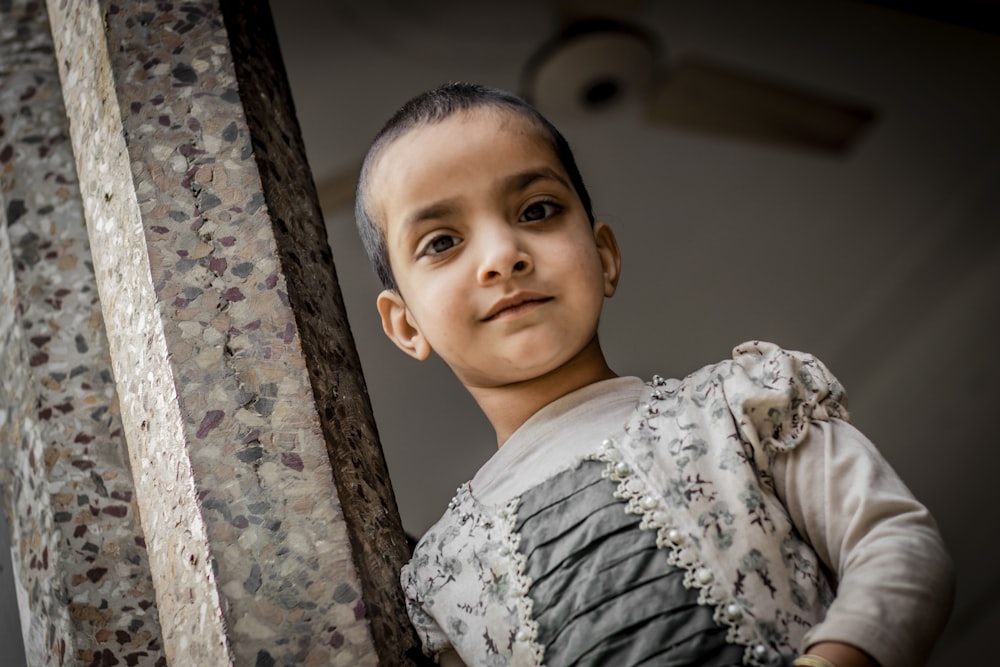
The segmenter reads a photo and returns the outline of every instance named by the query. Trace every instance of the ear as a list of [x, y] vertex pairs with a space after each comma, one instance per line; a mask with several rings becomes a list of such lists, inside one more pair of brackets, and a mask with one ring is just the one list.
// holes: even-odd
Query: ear
[[426, 360], [430, 354], [431, 348], [405, 304], [400, 294], [396, 291], [387, 289], [382, 291], [377, 298], [377, 308], [380, 314], [384, 331], [387, 336], [397, 347], [410, 356], [421, 361]]
[[610, 226], [602, 221], [595, 221], [593, 229], [596, 247], [600, 258], [604, 274], [605, 288], [605, 296], [610, 297], [614, 295], [619, 279], [621, 267], [621, 253], [614, 234]]

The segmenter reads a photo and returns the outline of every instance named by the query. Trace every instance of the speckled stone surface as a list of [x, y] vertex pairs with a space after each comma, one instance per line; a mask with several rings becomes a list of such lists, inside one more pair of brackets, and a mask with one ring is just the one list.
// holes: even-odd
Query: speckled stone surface
[[0, 4], [0, 188], [5, 224], [0, 236], [0, 438], [4, 462], [4, 497], [9, 510], [28, 662], [33, 665], [166, 665], [153, 590], [123, 435], [68, 132], [68, 128], [44, 5], [22, 0]]
[[398, 571], [409, 555], [372, 415], [368, 395], [337, 280], [332, 256], [291, 97], [267, 2], [226, 0], [221, 3], [234, 58], [234, 63], [265, 198], [273, 223], [274, 234], [309, 374], [345, 520], [364, 587], [363, 596], [381, 664], [408, 664], [419, 652], [419, 641], [406, 618]]
[[[294, 197], [309, 180], [302, 156], [290, 149], [299, 140], [297, 128], [262, 133], [261, 119], [289, 100], [248, 93], [235, 72], [226, 24], [219, 6], [210, 2], [74, 2], [52, 0], [49, 5], [64, 92], [69, 100], [72, 136], [129, 449], [133, 464], [168, 657], [173, 664], [318, 665], [406, 664], [407, 644], [389, 645], [407, 635], [395, 574], [405, 547], [374, 436], [362, 382], [344, 319], [314, 193], [309, 217], [289, 222], [300, 213], [276, 195], [277, 181]], [[275, 117], [294, 119], [289, 108]]]
[[[71, 634], [68, 609], [57, 602], [57, 593], [60, 587], [54, 561], [50, 565], [49, 554], [56, 554], [57, 533], [48, 499], [50, 494], [39, 464], [44, 461], [45, 448], [36, 419], [36, 398], [28, 361], [27, 344], [17, 313], [18, 297], [14, 281], [12, 252], [6, 226], [0, 228], [0, 411], [0, 485], [11, 534], [13, 572], [27, 651], [37, 664], [46, 664], [45, 658], [50, 653], [57, 657], [52, 664], [57, 664], [66, 651], [65, 638]], [[4, 211], [10, 210], [7, 202], [0, 196]]]

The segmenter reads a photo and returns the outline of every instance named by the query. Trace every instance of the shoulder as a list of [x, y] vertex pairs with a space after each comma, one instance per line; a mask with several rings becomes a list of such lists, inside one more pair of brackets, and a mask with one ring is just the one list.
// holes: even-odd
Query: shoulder
[[432, 656], [447, 650], [454, 643], [444, 628], [444, 621], [440, 616], [455, 607], [454, 595], [471, 594], [477, 587], [468, 580], [470, 572], [465, 551], [472, 538], [469, 529], [471, 509], [471, 498], [466, 484], [460, 487], [443, 515], [419, 540], [409, 561], [401, 569], [400, 580], [410, 621], [420, 637], [426, 654]]
[[846, 392], [840, 383], [821, 361], [811, 354], [783, 349], [775, 344], [759, 341], [749, 341], [734, 348], [731, 361], [723, 363], [724, 372], [723, 386], [730, 409], [744, 430], [751, 429], [762, 444], [781, 450], [791, 448], [800, 442], [804, 436], [809, 422], [815, 420], [824, 421], [833, 418], [848, 420]]
[[477, 524], [472, 520], [475, 513], [474, 503], [469, 490], [469, 484], [465, 483], [459, 487], [444, 513], [423, 535], [418, 542], [408, 563], [403, 567], [402, 574], [404, 588], [414, 586], [417, 582], [428, 578], [428, 571], [450, 567], [449, 559], [454, 558], [464, 545], [472, 536], [468, 529], [470, 524]]
[[715, 424], [735, 423], [744, 439], [763, 450], [789, 450], [804, 438], [810, 421], [824, 421], [833, 418], [848, 421], [846, 393], [840, 383], [821, 361], [810, 354], [784, 349], [774, 344], [760, 341], [751, 341], [735, 346], [731, 358], [699, 369], [681, 380], [666, 380], [654, 375], [647, 394], [648, 400], [640, 403], [640, 419], [649, 417], [642, 412], [654, 406], [653, 414], [671, 418], [684, 411], [690, 419], [699, 415]]

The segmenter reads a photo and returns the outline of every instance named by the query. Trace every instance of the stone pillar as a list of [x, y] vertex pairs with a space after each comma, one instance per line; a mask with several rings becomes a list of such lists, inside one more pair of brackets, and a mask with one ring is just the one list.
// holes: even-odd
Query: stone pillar
[[167, 655], [177, 665], [340, 665], [409, 664], [417, 642], [405, 619], [397, 576], [407, 548], [394, 503], [337, 282], [266, 2], [49, 1], [48, 5], [103, 310]]
[[[14, 572], [27, 662], [31, 665], [165, 665], [151, 579], [111, 372], [107, 339], [102, 320], [56, 64], [44, 4], [17, 0], [0, 4], [0, 398], [0, 481], [11, 530]], [[3, 613], [13, 611], [11, 600]]]

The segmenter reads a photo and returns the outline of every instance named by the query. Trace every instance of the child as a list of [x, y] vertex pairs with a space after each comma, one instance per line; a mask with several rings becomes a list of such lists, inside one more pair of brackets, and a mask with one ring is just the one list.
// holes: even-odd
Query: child
[[444, 664], [493, 665], [803, 665], [819, 667], [901, 667], [922, 664], [949, 614], [953, 582], [950, 562], [933, 521], [867, 440], [846, 422], [843, 390], [818, 359], [761, 342], [737, 346], [733, 358], [679, 380], [618, 378], [605, 361], [596, 332], [604, 298], [614, 295], [620, 271], [620, 253], [610, 226], [596, 219], [567, 141], [537, 111], [513, 95], [475, 85], [450, 84], [411, 99], [381, 130], [364, 160], [356, 208], [359, 230], [385, 289], [376, 301], [386, 335], [404, 352], [422, 361], [436, 351], [473, 396], [496, 431], [499, 450], [457, 494], [442, 518], [422, 539], [401, 576], [410, 615], [428, 653]]

